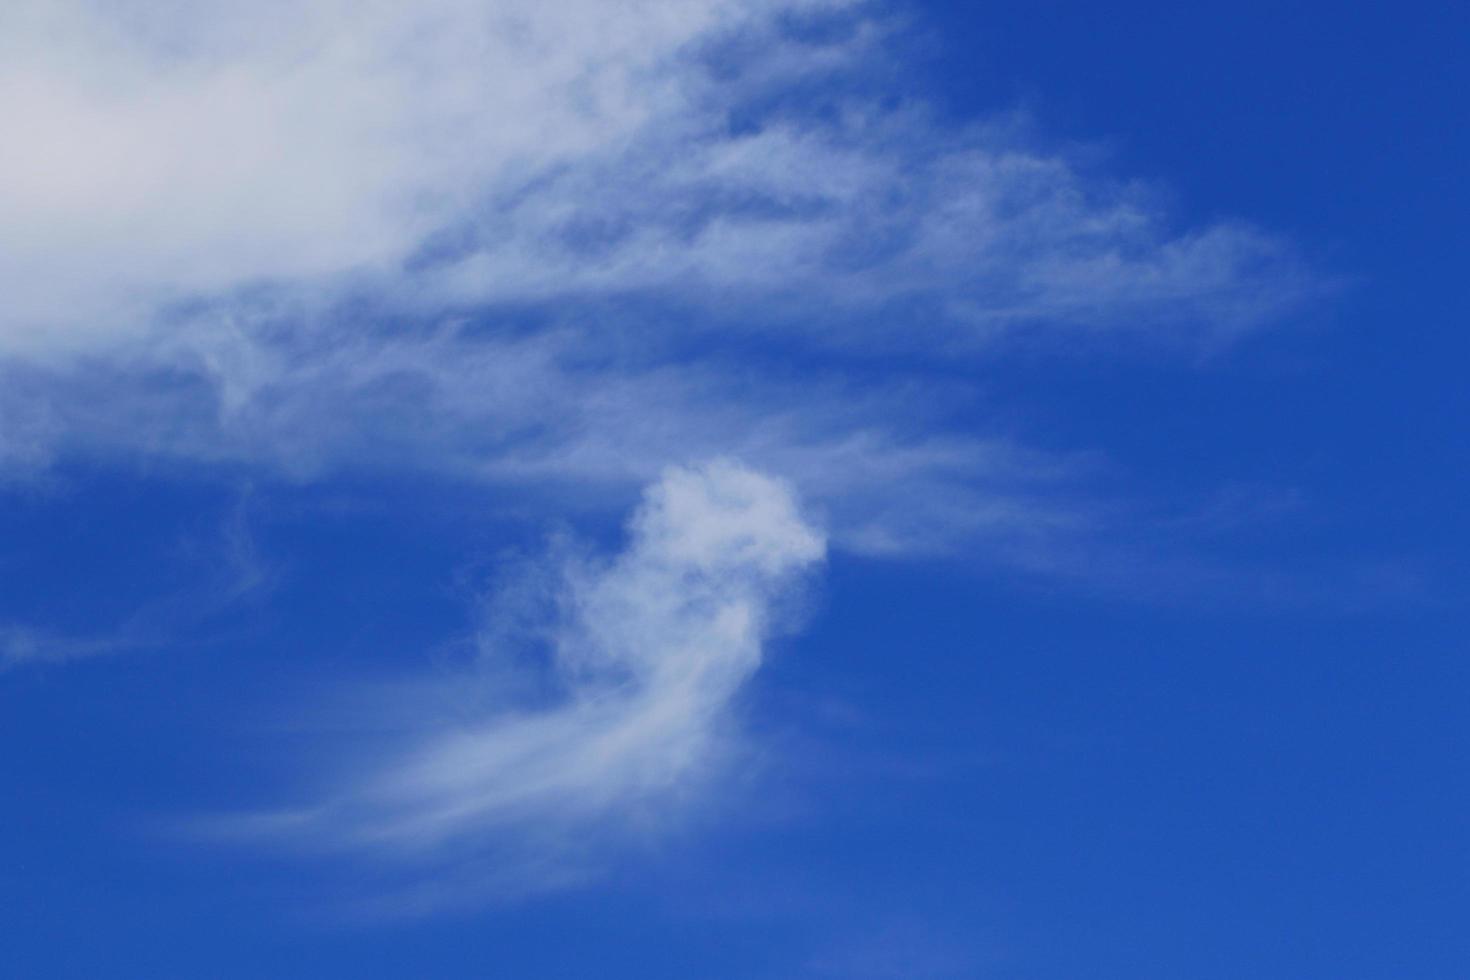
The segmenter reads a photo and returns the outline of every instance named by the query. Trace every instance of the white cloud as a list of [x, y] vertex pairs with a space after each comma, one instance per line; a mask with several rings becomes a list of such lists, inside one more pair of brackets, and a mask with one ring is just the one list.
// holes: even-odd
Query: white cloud
[[[949, 128], [915, 108], [892, 110], [821, 84], [838, 69], [859, 73], [862, 60], [882, 58], [871, 23], [850, 12], [852, 30], [820, 45], [797, 43], [779, 26], [789, 14], [851, 7], [838, 0], [668, 0], [630, 3], [437, 0], [414, 4], [322, 0], [249, 4], [20, 0], [0, 12], [0, 124], [14, 135], [0, 159], [0, 224], [12, 246], [0, 253], [1, 350], [82, 350], [148, 329], [168, 304], [219, 297], [262, 282], [343, 291], [369, 283], [377, 302], [517, 302], [649, 290], [694, 296], [731, 289], [802, 294], [809, 309], [837, 300], [851, 311], [916, 293], [972, 320], [1074, 319], [1103, 323], [1184, 303], [1193, 318], [1238, 329], [1296, 291], [1280, 243], [1247, 228], [1223, 225], [1174, 234], [1146, 194], [1085, 179], [1068, 161], [1029, 149], [1003, 126]], [[797, 83], [816, 93], [797, 106], [784, 96]], [[718, 43], [738, 36], [757, 40], [720, 56]], [[180, 330], [208, 333], [210, 324], [190, 321]]]
[[381, 751], [338, 794], [299, 811], [244, 821], [242, 826], [334, 848], [367, 848], [392, 853], [430, 854], [441, 843], [467, 847], [509, 833], [564, 848], [660, 817], [713, 773], [736, 730], [730, 716], [734, 697], [762, 662], [767, 642], [800, 577], [824, 559], [825, 539], [801, 514], [786, 485], [732, 462], [720, 461], [670, 470], [647, 490], [628, 527], [627, 548], [611, 561], [564, 554], [539, 576], [523, 576], [515, 601], [492, 622], [484, 655], [492, 661], [512, 653], [502, 645], [510, 633], [502, 620], [530, 604], [547, 615], [532, 614], [556, 693], [549, 704], [489, 711], [417, 734], [408, 745]]
[[678, 101], [678, 73], [667, 66], [682, 46], [711, 32], [729, 29], [771, 5], [757, 0], [669, 0], [631, 3], [434, 0], [423, 3], [270, 0], [251, 4], [19, 0], [0, 11], [0, 121], [9, 137], [0, 161], [0, 224], [10, 242], [0, 261], [0, 286], [7, 298], [0, 342], [25, 348], [97, 342], [122, 328], [140, 329], [167, 302], [229, 290], [261, 280], [309, 281], [354, 270], [387, 269], [456, 214], [527, 179], [623, 140]]
[[[974, 352], [1012, 330], [1112, 330], [1187, 343], [1229, 337], [1259, 324], [1303, 297], [1310, 287], [1286, 244], [1249, 226], [1226, 223], [1180, 232], [1148, 188], [1089, 177], [1069, 161], [1029, 146], [1016, 125], [946, 127], [921, 110], [884, 111], [845, 99], [835, 102], [835, 119], [767, 109], [748, 132], [731, 132], [724, 111], [664, 119], [634, 141], [550, 175], [545, 181], [462, 222], [458, 247], [422, 271], [421, 287], [466, 304], [544, 302], [560, 296], [651, 295], [674, 299], [701, 314], [687, 330], [768, 331], [839, 349]], [[738, 297], [740, 315], [731, 317], [728, 307]], [[717, 93], [738, 102], [745, 92]]]
[[344, 328], [316, 347], [296, 336], [259, 343], [246, 332], [220, 331], [213, 349], [180, 358], [190, 369], [171, 373], [152, 365], [92, 365], [41, 375], [16, 372], [0, 390], [0, 411], [22, 423], [11, 430], [19, 440], [27, 430], [47, 434], [15, 445], [16, 462], [47, 459], [43, 446], [70, 456], [153, 455], [191, 463], [261, 466], [307, 483], [340, 472], [425, 470], [450, 479], [530, 489], [527, 512], [540, 518], [578, 511], [611, 512], [669, 465], [716, 454], [738, 458], [792, 482], [824, 513], [835, 545], [872, 554], [946, 550], [962, 540], [1036, 535], [1076, 519], [1056, 495], [1078, 476], [1076, 462], [971, 435], [946, 433], [948, 413], [967, 396], [953, 385], [910, 375], [858, 382], [837, 371], [750, 366], [730, 358], [678, 363], [608, 355], [578, 330], [558, 330], [526, 336], [464, 339], [460, 330], [392, 337]]
[[[1017, 490], [1017, 453], [991, 439], [944, 435], [934, 403], [950, 394], [927, 374], [948, 358], [982, 356], [998, 335], [1131, 335], [1191, 343], [1236, 335], [1287, 307], [1309, 288], [1284, 242], [1239, 223], [1179, 230], [1146, 187], [1105, 180], [1025, 139], [1016, 125], [940, 122], [915, 99], [869, 98], [860, 83], [884, 57], [878, 5], [826, 0], [666, 0], [624, 3], [451, 0], [247, 4], [22, 0], [0, 9], [0, 126], [17, 137], [0, 158], [0, 480], [72, 455], [139, 455], [246, 464], [305, 480], [350, 467], [411, 467], [493, 481], [556, 480], [622, 496], [668, 463], [728, 452], [789, 477], [832, 514], [835, 539], [873, 550], [897, 550], [1001, 526], [1051, 527], [1057, 515]], [[738, 350], [752, 334], [801, 356], [807, 377], [783, 380]], [[822, 13], [846, 27], [803, 41], [788, 29], [791, 16]], [[880, 362], [897, 350], [909, 365], [897, 379]], [[879, 384], [850, 369], [865, 358], [885, 376]]]

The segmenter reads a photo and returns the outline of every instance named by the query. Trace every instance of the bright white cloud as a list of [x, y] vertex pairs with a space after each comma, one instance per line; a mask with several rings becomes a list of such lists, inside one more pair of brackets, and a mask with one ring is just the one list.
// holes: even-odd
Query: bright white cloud
[[[784, 92], [879, 55], [858, 14], [839, 40], [803, 45], [781, 31], [781, 16], [850, 6], [837, 0], [667, 0], [629, 3], [438, 0], [414, 4], [328, 0], [249, 4], [19, 0], [0, 14], [0, 122], [13, 137], [0, 157], [0, 222], [11, 245], [0, 253], [0, 350], [75, 349], [148, 328], [168, 304], [221, 296], [264, 283], [349, 291], [370, 282], [377, 302], [515, 302], [651, 290], [699, 297], [732, 289], [804, 296], [808, 310], [838, 300], [851, 312], [902, 296], [938, 297], [936, 311], [1002, 324], [1050, 317], [1101, 323], [1182, 303], [1194, 319], [1239, 328], [1294, 293], [1279, 243], [1243, 227], [1218, 226], [1175, 235], [1143, 193], [1087, 182], [1064, 160], [1035, 153], [998, 127], [951, 130], [914, 109], [895, 111], [816, 88], [815, 105], [792, 107]], [[719, 44], [758, 39], [721, 55]]]
[[463, 845], [510, 832], [561, 847], [615, 832], [628, 823], [657, 818], [711, 775], [737, 731], [731, 720], [732, 699], [761, 664], [769, 636], [803, 574], [823, 561], [825, 538], [801, 514], [786, 485], [732, 462], [718, 461], [669, 471], [648, 491], [629, 524], [626, 548], [611, 561], [563, 554], [537, 576], [522, 575], [514, 602], [500, 607], [487, 632], [486, 659], [506, 658], [505, 638], [526, 627], [505, 628], [505, 618], [531, 616], [555, 693], [548, 704], [490, 711], [416, 736], [411, 745], [382, 751], [334, 797], [295, 813], [245, 822], [248, 827], [302, 838], [325, 846], [425, 853], [448, 841]]
[[549, 171], [626, 140], [653, 119], [678, 109], [680, 71], [670, 64], [682, 47], [706, 35], [731, 29], [773, 5], [757, 0], [668, 0], [628, 3], [437, 0], [421, 3], [268, 0], [250, 4], [17, 0], [0, 13], [0, 124], [10, 136], [0, 157], [0, 221], [9, 243], [0, 256], [0, 289], [7, 298], [0, 344], [52, 346], [143, 327], [164, 303], [227, 291], [263, 280], [307, 282], [352, 271], [388, 269], [457, 215]]
[[[0, 9], [0, 124], [9, 134], [0, 170], [0, 480], [69, 455], [146, 455], [258, 466], [302, 480], [350, 467], [405, 466], [495, 481], [555, 480], [622, 498], [669, 463], [728, 452], [790, 478], [831, 514], [837, 541], [885, 551], [953, 537], [954, 530], [1051, 523], [1055, 515], [994, 475], [1027, 454], [937, 432], [929, 367], [1017, 331], [1128, 334], [1193, 342], [1237, 334], [1285, 308], [1308, 288], [1284, 243], [1241, 224], [1178, 229], [1146, 188], [1101, 179], [1002, 124], [943, 124], [912, 98], [900, 110], [850, 84], [883, 60], [882, 6], [831, 0], [475, 0], [162, 3], [158, 0], [19, 0]], [[811, 370], [797, 382], [712, 347], [755, 336], [797, 349]], [[852, 362], [902, 351], [909, 373], [878, 384], [846, 380]], [[814, 42], [789, 29], [792, 17], [823, 16], [841, 23]]]

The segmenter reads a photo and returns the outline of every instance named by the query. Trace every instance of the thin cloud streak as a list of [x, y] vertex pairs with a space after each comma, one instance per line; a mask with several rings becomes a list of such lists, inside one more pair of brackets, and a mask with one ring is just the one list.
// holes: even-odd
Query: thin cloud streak
[[247, 488], [225, 516], [217, 533], [189, 543], [198, 557], [189, 566], [190, 587], [146, 599], [119, 621], [103, 629], [84, 632], [28, 622], [0, 621], [0, 673], [10, 669], [54, 665], [144, 650], [169, 648], [192, 639], [196, 641], [213, 623], [268, 593], [275, 583], [277, 569], [259, 553], [249, 527], [249, 492]]
[[[670, 465], [712, 455], [732, 456], [789, 480], [826, 516], [835, 545], [868, 553], [928, 552], [959, 537], [1038, 533], [1077, 519], [1058, 492], [1076, 478], [1076, 463], [989, 439], [945, 432], [945, 415], [967, 399], [963, 390], [914, 377], [859, 383], [834, 370], [795, 378], [728, 359], [676, 364], [600, 355], [580, 331], [542, 332], [520, 338], [474, 338], [466, 325], [421, 337], [386, 337], [342, 330], [325, 350], [284, 339], [265, 349], [236, 334], [212, 351], [191, 376], [141, 369], [122, 373], [101, 365], [39, 377], [33, 372], [0, 389], [0, 399], [33, 429], [67, 434], [58, 453], [166, 456], [184, 464], [265, 468], [295, 481], [313, 482], [343, 471], [422, 471], [452, 479], [536, 490], [536, 500], [554, 496], [557, 508], [610, 510]], [[69, 392], [53, 401], [35, 396], [37, 388]], [[111, 399], [84, 396], [109, 391]]]

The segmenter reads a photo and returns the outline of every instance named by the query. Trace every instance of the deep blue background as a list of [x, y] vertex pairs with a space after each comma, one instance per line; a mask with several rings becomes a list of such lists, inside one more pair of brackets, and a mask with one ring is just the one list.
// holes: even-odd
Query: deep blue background
[[276, 586], [248, 605], [198, 623], [176, 610], [155, 613], [181, 636], [166, 647], [0, 674], [0, 975], [22, 977], [731, 977], [956, 975], [1031, 978], [1459, 978], [1470, 975], [1470, 734], [1465, 602], [1466, 238], [1470, 7], [1456, 3], [1015, 3], [922, 5], [907, 43], [909, 79], [958, 119], [1023, 103], [1049, 138], [1105, 144], [1104, 172], [1162, 181], [1189, 222], [1239, 215], [1285, 234], [1344, 282], [1336, 296], [1297, 319], [1197, 362], [1144, 354], [1108, 360], [1020, 353], [979, 378], [1028, 443], [1058, 450], [1102, 449], [1147, 493], [1187, 502], [1227, 484], [1292, 489], [1294, 504], [1267, 526], [1190, 541], [1142, 540], [1198, 572], [1140, 559], [1133, 588], [1110, 592], [1085, 576], [1052, 581], [961, 561], [882, 563], [837, 557], [808, 631], [780, 645], [744, 707], [772, 757], [758, 786], [736, 792], [729, 816], [619, 863], [586, 890], [367, 927], [316, 920], [313, 910], [364, 886], [339, 870], [181, 843], [157, 824], [158, 814], [254, 805], [280, 787], [279, 759], [309, 748], [260, 720], [325, 678], [409, 662], [470, 627], [473, 586], [489, 554], [535, 537], [464, 491], [344, 481], [326, 504], [294, 489], [123, 468], [65, 470], [54, 485], [0, 496], [0, 618], [100, 631], [156, 596], [207, 590], [219, 529], [243, 513]]

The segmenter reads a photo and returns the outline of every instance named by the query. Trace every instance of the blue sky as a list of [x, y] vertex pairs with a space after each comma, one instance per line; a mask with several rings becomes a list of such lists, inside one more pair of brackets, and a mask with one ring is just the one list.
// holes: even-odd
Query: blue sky
[[0, 158], [0, 778], [0, 971], [20, 977], [524, 977], [1451, 978], [1470, 970], [1465, 615], [1465, 102], [1463, 5], [950, 3], [787, 0], [190, 4], [21, 1], [0, 12], [0, 120], [16, 135]]

